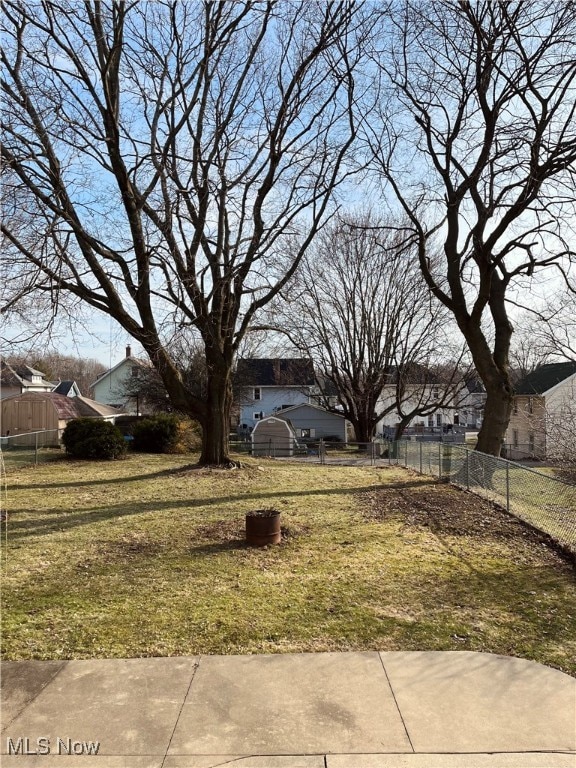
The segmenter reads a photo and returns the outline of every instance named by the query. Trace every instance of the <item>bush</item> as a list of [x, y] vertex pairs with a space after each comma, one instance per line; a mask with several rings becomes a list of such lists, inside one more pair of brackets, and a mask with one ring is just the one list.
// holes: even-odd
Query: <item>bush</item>
[[112, 423], [96, 419], [83, 418], [71, 420], [67, 425], [61, 437], [67, 453], [75, 458], [86, 459], [117, 459], [126, 453], [127, 445], [120, 430]]
[[132, 425], [132, 433], [133, 437], [132, 448], [136, 451], [151, 453], [171, 453], [178, 452], [180, 433], [179, 418], [172, 414], [158, 414], [140, 420]]

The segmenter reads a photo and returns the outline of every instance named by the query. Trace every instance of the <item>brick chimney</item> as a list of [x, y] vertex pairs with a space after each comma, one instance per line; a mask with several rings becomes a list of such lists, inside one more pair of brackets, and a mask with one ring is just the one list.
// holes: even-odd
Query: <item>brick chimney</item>
[[131, 349], [130, 345], [127, 345], [126, 348], [126, 358], [130, 358], [131, 356]]

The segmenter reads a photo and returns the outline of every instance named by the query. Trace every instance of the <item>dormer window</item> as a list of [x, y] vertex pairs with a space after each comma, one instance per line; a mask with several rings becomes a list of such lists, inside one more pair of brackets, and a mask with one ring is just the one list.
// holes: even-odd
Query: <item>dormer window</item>
[[42, 379], [42, 377], [38, 375], [34, 374], [32, 376], [32, 383], [36, 383], [37, 384], [41, 383]]

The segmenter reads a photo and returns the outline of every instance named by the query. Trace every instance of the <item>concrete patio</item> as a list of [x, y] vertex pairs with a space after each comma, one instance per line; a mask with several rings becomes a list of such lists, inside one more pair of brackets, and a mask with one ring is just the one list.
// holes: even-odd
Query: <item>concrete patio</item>
[[230, 764], [243, 768], [576, 768], [576, 680], [558, 671], [521, 659], [469, 652], [364, 652], [175, 658], [3, 662], [2, 667], [2, 765], [6, 768], [209, 768]]

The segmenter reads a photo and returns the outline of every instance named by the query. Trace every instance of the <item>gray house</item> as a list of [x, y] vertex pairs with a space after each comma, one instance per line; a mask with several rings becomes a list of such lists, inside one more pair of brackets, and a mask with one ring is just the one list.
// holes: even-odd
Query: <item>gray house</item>
[[315, 382], [313, 365], [311, 360], [303, 358], [249, 358], [239, 360], [235, 380], [235, 386], [240, 410], [238, 431], [240, 435], [247, 435], [261, 419], [279, 414], [286, 408], [309, 401]]
[[285, 408], [275, 414], [278, 418], [288, 420], [293, 428], [297, 439], [301, 442], [330, 438], [343, 442], [347, 442], [347, 422], [344, 416], [339, 414], [328, 411], [322, 407], [307, 403], [301, 404]]

